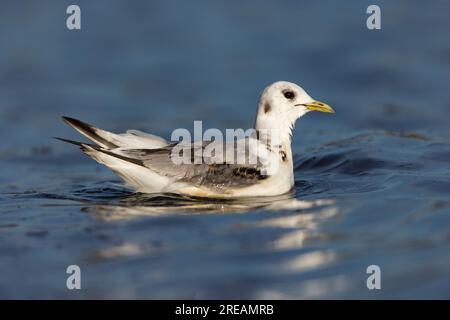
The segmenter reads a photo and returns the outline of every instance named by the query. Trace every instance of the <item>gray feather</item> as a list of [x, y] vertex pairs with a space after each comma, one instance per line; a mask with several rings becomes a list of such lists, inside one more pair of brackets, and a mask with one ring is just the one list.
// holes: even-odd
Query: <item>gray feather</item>
[[[258, 181], [268, 178], [261, 171], [261, 163], [251, 164], [248, 157], [245, 159], [245, 163], [241, 164], [224, 160], [224, 161], [217, 163], [212, 162], [212, 159], [205, 156], [204, 150], [212, 142], [202, 142], [202, 145], [191, 144], [190, 149], [190, 163], [177, 164], [172, 161], [172, 151], [177, 144], [172, 144], [163, 148], [155, 149], [121, 149], [120, 154], [128, 158], [131, 158], [142, 163], [142, 165], [159, 174], [170, 177], [177, 181], [189, 183], [198, 186], [202, 186], [218, 190], [233, 187], [244, 187], [252, 185]], [[248, 143], [242, 152], [249, 153]], [[231, 142], [235, 145], [230, 147], [237, 153], [235, 142]], [[229, 144], [222, 150], [223, 154], [230, 145]]]

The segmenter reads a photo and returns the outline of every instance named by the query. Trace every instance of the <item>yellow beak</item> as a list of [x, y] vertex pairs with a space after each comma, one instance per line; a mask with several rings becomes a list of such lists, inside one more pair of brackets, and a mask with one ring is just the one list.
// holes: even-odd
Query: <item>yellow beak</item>
[[304, 104], [304, 105], [308, 110], [313, 111], [317, 111], [331, 113], [335, 113], [335, 111], [328, 105], [322, 102], [318, 101], [312, 101], [314, 102]]

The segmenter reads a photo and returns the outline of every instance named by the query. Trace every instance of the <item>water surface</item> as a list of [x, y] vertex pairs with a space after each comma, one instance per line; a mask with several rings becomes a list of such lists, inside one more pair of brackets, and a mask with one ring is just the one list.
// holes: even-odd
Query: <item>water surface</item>
[[[82, 31], [73, 32], [65, 29], [65, 4], [53, 1], [28, 1], [4, 3], [0, 15], [5, 27], [0, 28], [0, 190], [0, 298], [337, 298], [450, 298], [450, 132], [448, 124], [450, 113], [450, 51], [447, 2], [381, 2], [383, 22], [380, 32], [365, 29], [367, 1], [330, 2], [250, 1], [237, 6], [226, 1], [204, 1], [195, 5], [177, 1], [159, 2], [79, 1], [82, 11]], [[293, 144], [295, 156], [295, 187], [292, 194], [271, 198], [220, 201], [188, 198], [171, 195], [142, 195], [126, 189], [115, 175], [80, 153], [78, 149], [51, 139], [55, 136], [80, 138], [59, 120], [60, 115], [74, 116], [118, 133], [132, 127], [169, 138], [172, 130], [181, 127], [192, 129], [194, 120], [204, 120], [204, 128], [249, 128], [253, 123], [258, 93], [268, 84], [277, 80], [288, 80], [302, 84], [313, 97], [329, 103], [338, 112], [334, 115], [308, 114], [297, 123]], [[67, 265], [78, 264], [82, 271], [82, 291], [66, 290]], [[382, 290], [371, 291], [366, 288], [366, 266], [378, 264], [382, 272]]]

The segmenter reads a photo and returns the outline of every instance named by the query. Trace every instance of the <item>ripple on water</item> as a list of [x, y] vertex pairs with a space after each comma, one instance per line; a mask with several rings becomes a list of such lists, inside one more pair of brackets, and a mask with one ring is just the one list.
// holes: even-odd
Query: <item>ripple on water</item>
[[[50, 190], [40, 187], [23, 192], [18, 187], [1, 195], [1, 203], [9, 206], [0, 217], [0, 230], [11, 234], [20, 241], [22, 254], [45, 253], [55, 259], [54, 249], [77, 257], [90, 268], [91, 273], [101, 278], [101, 272], [91, 271], [108, 264], [116, 267], [114, 280], [119, 274], [129, 283], [128, 273], [140, 274], [143, 264], [146, 270], [152, 270], [152, 289], [142, 283], [142, 288], [149, 297], [154, 287], [160, 289], [164, 286], [176, 290], [194, 278], [201, 284], [194, 286], [198, 292], [204, 292], [202, 281], [210, 286], [213, 294], [219, 297], [228, 272], [235, 272], [245, 280], [259, 270], [255, 283], [265, 283], [287, 297], [297, 297], [297, 291], [290, 283], [304, 284], [306, 280], [316, 284], [323, 290], [331, 283], [323, 274], [335, 274], [338, 278], [344, 274], [352, 274], [347, 280], [350, 288], [354, 285], [352, 272], [361, 275], [361, 264], [373, 263], [373, 258], [386, 266], [404, 259], [417, 266], [418, 260], [401, 253], [410, 252], [424, 255], [448, 243], [448, 233], [445, 229], [448, 207], [447, 195], [450, 191], [450, 183], [444, 174], [446, 151], [442, 144], [408, 135], [375, 132], [348, 137], [325, 144], [295, 157], [295, 188], [291, 193], [277, 197], [238, 199], [206, 199], [168, 194], [145, 194], [135, 193], [123, 187], [119, 181], [106, 181], [101, 176], [87, 175], [84, 167], [73, 172], [85, 172], [83, 177], [73, 173], [63, 175], [55, 182], [68, 181], [63, 188], [56, 187]], [[260, 289], [250, 290], [240, 280], [238, 285], [250, 298], [263, 294]], [[7, 256], [16, 251], [0, 246], [0, 252]], [[398, 259], [385, 259], [386, 253], [393, 253]], [[171, 284], [164, 279], [177, 279], [177, 285]], [[427, 236], [427, 230], [434, 230], [433, 238]], [[326, 297], [326, 290], [317, 295]], [[64, 264], [68, 258], [61, 254]], [[22, 220], [15, 218], [18, 213]], [[13, 211], [17, 205], [23, 206]]]

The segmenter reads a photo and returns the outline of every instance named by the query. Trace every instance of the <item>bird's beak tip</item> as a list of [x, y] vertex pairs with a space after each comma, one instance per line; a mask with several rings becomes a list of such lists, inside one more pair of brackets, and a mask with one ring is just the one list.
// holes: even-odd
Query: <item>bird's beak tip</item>
[[313, 101], [313, 102], [305, 104], [306, 108], [311, 111], [316, 111], [328, 113], [335, 113], [335, 110], [328, 105], [322, 102], [318, 101]]

